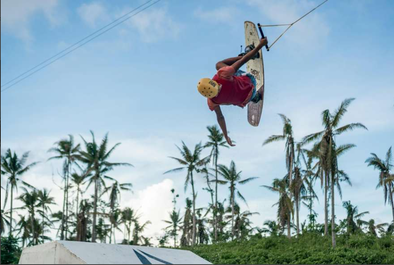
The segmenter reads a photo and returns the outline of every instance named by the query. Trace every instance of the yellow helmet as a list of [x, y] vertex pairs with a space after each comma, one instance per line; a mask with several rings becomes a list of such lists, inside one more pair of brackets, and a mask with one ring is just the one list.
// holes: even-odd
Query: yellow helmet
[[197, 86], [198, 90], [203, 96], [208, 98], [212, 98], [216, 97], [219, 91], [219, 84], [215, 81], [211, 79], [207, 78], [202, 78], [199, 82]]

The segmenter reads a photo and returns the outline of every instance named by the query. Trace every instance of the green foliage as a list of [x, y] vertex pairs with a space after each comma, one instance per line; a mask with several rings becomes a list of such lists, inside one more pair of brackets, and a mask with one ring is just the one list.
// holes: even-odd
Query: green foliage
[[21, 249], [18, 245], [18, 242], [16, 238], [12, 237], [2, 237], [1, 240], [1, 264], [18, 264], [21, 253]]
[[366, 235], [338, 235], [337, 246], [334, 250], [331, 246], [331, 242], [330, 238], [314, 234], [305, 234], [297, 238], [288, 239], [284, 236], [280, 236], [261, 238], [255, 237], [248, 241], [224, 243], [211, 245], [200, 245], [189, 249], [214, 264], [394, 264], [394, 237], [389, 237], [379, 238]]

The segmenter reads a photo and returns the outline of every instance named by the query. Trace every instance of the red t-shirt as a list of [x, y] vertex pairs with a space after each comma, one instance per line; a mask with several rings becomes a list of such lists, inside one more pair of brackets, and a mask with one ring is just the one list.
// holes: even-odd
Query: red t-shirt
[[219, 93], [216, 97], [209, 99], [208, 97], [208, 105], [210, 110], [212, 111], [219, 105], [234, 105], [238, 106], [243, 107], [249, 102], [253, 92], [253, 84], [250, 78], [246, 75], [240, 76], [234, 76], [235, 72], [234, 67], [230, 66], [225, 66], [227, 67], [220, 68], [217, 73], [212, 79], [221, 85], [222, 85], [221, 89]]

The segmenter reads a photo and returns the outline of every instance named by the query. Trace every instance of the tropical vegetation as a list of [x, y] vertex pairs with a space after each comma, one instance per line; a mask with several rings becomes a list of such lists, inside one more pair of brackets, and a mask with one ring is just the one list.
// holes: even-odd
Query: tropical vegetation
[[[366, 167], [372, 167], [376, 171], [377, 188], [382, 191], [383, 203], [387, 204], [393, 216], [392, 222], [383, 223], [350, 201], [342, 201], [343, 184], [352, 185], [351, 178], [341, 167], [341, 158], [350, 150], [356, 147], [354, 143], [339, 144], [338, 140], [343, 134], [356, 129], [368, 129], [363, 124], [355, 122], [343, 125], [342, 120], [354, 99], [345, 99], [335, 111], [324, 110], [321, 115], [323, 129], [296, 140], [292, 122], [286, 115], [279, 114], [283, 124], [282, 132], [262, 140], [264, 146], [279, 141], [284, 142], [285, 152], [284, 157], [285, 176], [272, 176], [271, 183], [260, 183], [262, 191], [275, 193], [278, 199], [272, 206], [277, 210], [275, 220], [266, 220], [260, 227], [252, 222], [253, 216], [265, 213], [252, 212], [248, 209], [246, 185], [258, 184], [260, 176], [252, 176], [242, 173], [234, 160], [227, 164], [221, 162], [221, 149], [229, 147], [217, 126], [207, 126], [208, 136], [205, 145], [201, 142], [191, 148], [184, 142], [170, 153], [169, 161], [174, 161], [180, 166], [169, 169], [162, 174], [178, 173], [184, 177], [184, 190], [187, 198], [180, 207], [178, 201], [179, 195], [172, 188], [173, 207], [162, 220], [163, 232], [156, 240], [145, 235], [152, 223], [141, 216], [132, 204], [122, 208], [122, 194], [133, 192], [133, 184], [116, 179], [111, 173], [119, 167], [132, 167], [131, 161], [115, 162], [110, 158], [121, 143], [110, 146], [108, 134], [98, 143], [92, 130], [90, 140], [81, 137], [81, 143], [77, 143], [72, 135], [58, 141], [49, 150], [50, 156], [47, 160], [59, 160], [63, 163], [59, 174], [61, 181], [62, 201], [57, 205], [51, 190], [35, 188], [25, 176], [28, 171], [34, 169], [38, 162], [28, 162], [29, 152], [19, 155], [8, 148], [1, 157], [1, 173], [5, 183], [1, 190], [5, 193], [1, 211], [2, 263], [16, 263], [22, 247], [40, 244], [56, 239], [77, 241], [169, 247], [190, 249], [213, 263], [394, 263], [394, 181], [392, 151], [391, 146], [383, 159], [373, 152], [366, 160]], [[323, 201], [324, 223], [317, 223], [316, 202]], [[202, 191], [209, 194], [210, 202], [203, 206], [198, 196]], [[341, 205], [346, 212], [347, 217], [341, 220], [335, 213]], [[300, 209], [305, 206], [308, 212], [307, 220], [301, 220]], [[317, 198], [317, 188], [322, 190], [323, 198]], [[52, 238], [51, 230], [57, 231], [56, 237]], [[221, 193], [220, 185], [229, 189]], [[123, 234], [123, 238], [116, 238], [116, 234]], [[55, 205], [61, 208], [57, 211], [53, 211]], [[3, 255], [3, 249], [9, 253]], [[19, 207], [14, 207], [17, 200]]]

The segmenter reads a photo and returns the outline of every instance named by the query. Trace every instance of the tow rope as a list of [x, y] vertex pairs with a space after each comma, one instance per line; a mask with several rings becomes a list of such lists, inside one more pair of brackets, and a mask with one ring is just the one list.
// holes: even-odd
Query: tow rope
[[283, 24], [265, 25], [259, 25], [257, 26], [261, 28], [266, 27], [277, 27], [288, 26], [284, 32], [268, 47], [270, 49], [292, 26], [314, 11], [327, 2], [329, 0], [325, 0], [320, 4], [301, 17], [292, 23], [288, 24]]

